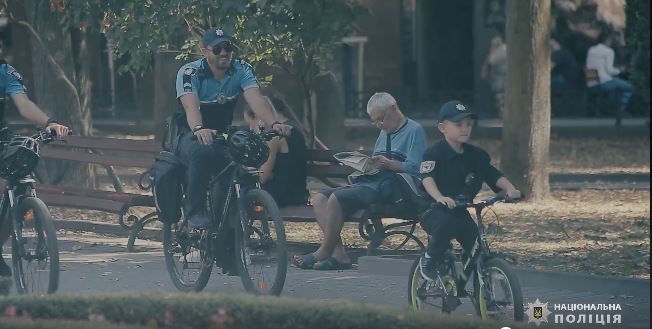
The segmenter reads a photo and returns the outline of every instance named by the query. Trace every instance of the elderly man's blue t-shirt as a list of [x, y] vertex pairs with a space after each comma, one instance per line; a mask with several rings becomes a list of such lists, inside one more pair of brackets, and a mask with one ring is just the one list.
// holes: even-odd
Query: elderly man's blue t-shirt
[[[413, 120], [407, 119], [405, 124], [394, 133], [390, 134], [391, 142], [391, 159], [403, 162], [403, 171], [416, 178], [419, 178], [419, 167], [422, 161], [422, 156], [427, 147], [427, 140], [425, 131], [421, 125]], [[374, 147], [372, 155], [381, 155], [390, 158], [387, 153], [387, 132], [381, 130]], [[372, 179], [357, 183], [377, 190], [381, 181], [389, 172], [382, 172], [373, 176]]]
[[[176, 90], [177, 98], [187, 94], [193, 94], [197, 95], [200, 101], [200, 106], [205, 127], [215, 129], [221, 129], [231, 124], [233, 113], [238, 96], [244, 91], [250, 88], [258, 87], [258, 83], [252, 66], [244, 61], [240, 60], [232, 60], [231, 67], [222, 80], [216, 80], [212, 74], [205, 58], [185, 64], [178, 71], [176, 82]], [[179, 112], [185, 114], [184, 110], [180, 107]]]
[[21, 75], [9, 64], [2, 64], [0, 67], [0, 91], [2, 91], [0, 95], [0, 100], [4, 100], [5, 96], [10, 96], [21, 93], [26, 93], [26, 88], [23, 84]]

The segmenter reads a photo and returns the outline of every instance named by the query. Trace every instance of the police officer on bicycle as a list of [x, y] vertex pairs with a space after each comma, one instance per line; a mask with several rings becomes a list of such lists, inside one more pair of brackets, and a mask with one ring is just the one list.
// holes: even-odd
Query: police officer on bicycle
[[180, 128], [177, 144], [173, 151], [188, 169], [188, 182], [186, 194], [185, 214], [193, 228], [207, 228], [210, 222], [210, 217], [206, 208], [206, 194], [210, 176], [220, 171], [229, 164], [230, 160], [226, 146], [212, 142], [215, 134], [225, 132], [232, 122], [234, 109], [240, 93], [250, 107], [266, 126], [284, 135], [289, 135], [291, 126], [276, 122], [269, 104], [261, 94], [252, 66], [243, 60], [234, 58], [235, 46], [231, 37], [222, 28], [211, 28], [204, 33], [202, 40], [204, 58], [183, 65], [178, 72], [176, 82], [176, 91], [180, 106], [176, 114], [176, 122]]
[[[4, 47], [0, 44], [0, 141], [6, 141], [12, 137], [11, 132], [6, 128], [6, 124], [4, 118], [5, 106], [5, 102], [8, 96], [12, 99], [21, 116], [33, 123], [37, 125], [45, 127], [48, 131], [53, 132], [60, 138], [68, 134], [69, 128], [61, 124], [47, 115], [35, 104], [28, 98], [26, 92], [27, 90], [22, 80], [22, 76], [10, 65], [2, 59], [2, 51]], [[2, 257], [2, 245], [7, 241], [11, 231], [11, 221], [6, 219], [7, 214], [0, 214], [0, 277], [11, 277], [11, 270]], [[2, 150], [0, 148], [0, 155]]]

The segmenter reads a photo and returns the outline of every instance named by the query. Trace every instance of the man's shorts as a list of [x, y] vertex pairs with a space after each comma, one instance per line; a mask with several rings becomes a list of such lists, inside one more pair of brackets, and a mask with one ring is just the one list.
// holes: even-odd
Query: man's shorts
[[354, 184], [352, 185], [327, 189], [318, 192], [328, 198], [332, 195], [336, 196], [345, 214], [351, 214], [357, 210], [367, 208], [371, 205], [379, 202], [379, 193], [375, 190], [369, 187]]

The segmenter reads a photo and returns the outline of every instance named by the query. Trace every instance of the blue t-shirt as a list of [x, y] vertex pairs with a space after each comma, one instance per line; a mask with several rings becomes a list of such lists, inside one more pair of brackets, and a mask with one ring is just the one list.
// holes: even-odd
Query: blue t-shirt
[[26, 88], [22, 81], [22, 77], [11, 65], [7, 64], [0, 64], [0, 100], [4, 100], [6, 96], [10, 96], [21, 93], [26, 93]]
[[[405, 124], [399, 128], [396, 132], [389, 134], [391, 142], [391, 147], [389, 151], [391, 154], [391, 159], [402, 162], [404, 172], [418, 179], [420, 175], [419, 168], [422, 161], [422, 156], [427, 146], [427, 139], [425, 131], [421, 125], [413, 120], [407, 119]], [[388, 132], [381, 130], [374, 147], [372, 155], [382, 155], [389, 158], [387, 147]], [[382, 180], [390, 172], [382, 172], [369, 178], [357, 184], [359, 184], [370, 187], [377, 190]]]
[[[258, 83], [252, 66], [244, 61], [237, 59], [232, 61], [231, 66], [222, 80], [215, 80], [206, 59], [201, 59], [183, 65], [178, 72], [176, 82], [176, 89], [177, 99], [186, 94], [196, 94], [200, 101], [200, 108], [205, 127], [220, 130], [231, 124], [233, 117], [233, 113], [239, 94], [250, 88], [258, 88]], [[179, 112], [185, 115], [184, 109], [180, 106]]]

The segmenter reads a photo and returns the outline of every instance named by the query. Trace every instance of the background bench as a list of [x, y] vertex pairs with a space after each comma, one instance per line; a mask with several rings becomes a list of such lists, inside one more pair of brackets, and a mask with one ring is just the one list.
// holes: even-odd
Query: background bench
[[127, 193], [119, 177], [115, 172], [113, 166], [147, 169], [151, 167], [157, 154], [160, 150], [160, 143], [153, 140], [132, 140], [112, 138], [69, 136], [65, 141], [53, 142], [42, 148], [40, 154], [44, 161], [56, 159], [84, 163], [95, 164], [104, 167], [111, 178], [114, 191], [109, 191], [66, 186], [54, 186], [41, 183], [37, 185], [37, 195], [49, 206], [63, 207], [102, 211], [119, 215], [118, 223], [130, 232], [128, 243], [128, 250], [133, 251], [135, 239], [144, 226], [159, 219], [155, 210], [141, 217], [132, 214], [127, 216], [130, 208], [138, 206], [149, 207], [155, 207], [153, 196], [134, 193]]
[[[134, 140], [111, 138], [69, 136], [66, 141], [51, 143], [41, 149], [41, 156], [45, 161], [52, 159], [94, 164], [103, 166], [112, 178], [114, 191], [109, 191], [74, 187], [37, 184], [37, 195], [49, 206], [64, 207], [103, 211], [117, 214], [119, 224], [130, 231], [128, 243], [128, 251], [133, 251], [135, 241], [144, 226], [159, 219], [155, 210], [142, 217], [128, 214], [130, 208], [138, 206], [155, 207], [154, 200], [150, 192], [146, 195], [125, 192], [124, 187], [113, 166], [149, 169], [160, 149], [160, 144], [153, 140]], [[400, 249], [411, 241], [420, 248], [425, 248], [421, 240], [414, 235], [418, 221], [414, 218], [398, 220], [388, 224], [382, 222], [388, 217], [401, 218], [401, 214], [393, 213], [393, 209], [380, 205], [354, 213], [346, 222], [359, 222], [359, 232], [362, 238], [369, 242], [368, 253], [375, 253], [383, 244], [391, 239], [394, 243], [391, 249]], [[308, 176], [317, 181], [331, 187], [340, 186], [346, 183], [346, 177], [354, 170], [340, 164], [332, 156], [338, 151], [309, 150]], [[286, 222], [315, 222], [315, 216], [311, 205], [281, 207], [281, 212]]]

